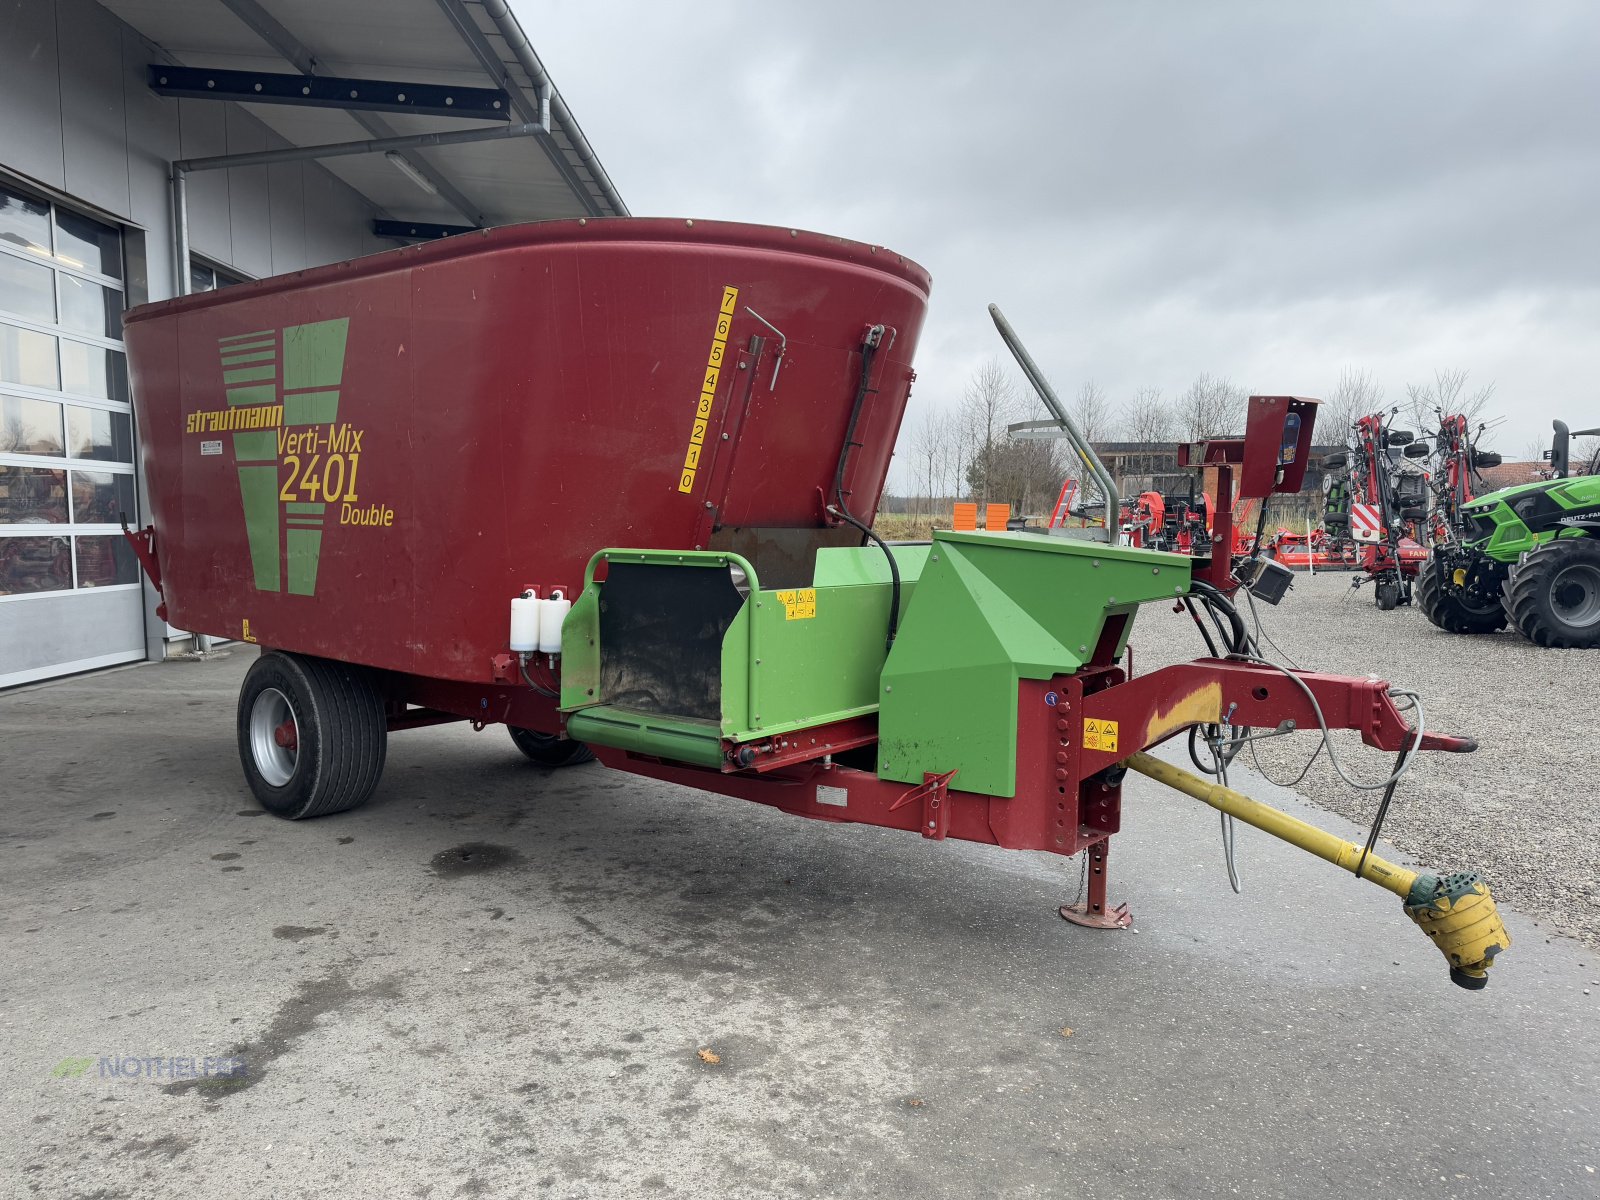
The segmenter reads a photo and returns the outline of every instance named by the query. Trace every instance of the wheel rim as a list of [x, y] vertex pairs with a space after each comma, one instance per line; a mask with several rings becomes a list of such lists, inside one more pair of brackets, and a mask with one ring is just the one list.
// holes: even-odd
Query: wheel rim
[[297, 720], [286, 695], [276, 688], [267, 688], [258, 694], [252, 705], [249, 723], [249, 742], [255, 767], [266, 783], [274, 787], [283, 787], [293, 775], [297, 761], [299, 733]]
[[1552, 582], [1551, 593], [1552, 608], [1557, 616], [1570, 625], [1584, 627], [1600, 622], [1600, 568], [1590, 564], [1576, 563], [1565, 567], [1556, 574]]

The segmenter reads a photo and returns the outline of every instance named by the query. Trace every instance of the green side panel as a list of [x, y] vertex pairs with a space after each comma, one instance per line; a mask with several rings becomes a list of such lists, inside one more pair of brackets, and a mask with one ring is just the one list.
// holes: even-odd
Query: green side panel
[[275, 386], [269, 384], [228, 388], [226, 395], [229, 406], [235, 406], [277, 403], [277, 392]]
[[286, 391], [319, 388], [337, 388], [341, 382], [348, 328], [348, 317], [303, 325], [286, 327], [283, 332], [283, 369], [282, 386]]
[[322, 533], [320, 529], [289, 528], [286, 537], [288, 580], [287, 591], [292, 594], [303, 595], [314, 595], [315, 591]]
[[337, 418], [339, 392], [335, 390], [289, 394], [283, 396], [283, 421], [285, 425], [318, 424], [332, 424]]
[[[785, 605], [786, 590], [764, 590], [753, 595], [723, 642], [723, 722], [725, 735], [741, 742], [868, 714], [877, 709], [879, 676], [887, 653], [886, 641], [891, 593], [888, 568], [882, 551], [874, 547], [848, 547], [819, 550], [814, 605]], [[902, 577], [901, 604], [903, 613], [914, 591], [928, 547], [903, 547], [896, 554]], [[741, 636], [754, 624], [753, 642]], [[790, 617], [790, 612], [811, 612], [816, 615]]]
[[878, 775], [883, 778], [920, 784], [926, 772], [959, 771], [956, 784], [961, 790], [1007, 797], [1015, 794], [1018, 682], [1076, 672], [1092, 655], [1109, 616], [1129, 615], [1119, 654], [1139, 604], [1188, 592], [1191, 560], [1180, 555], [1023, 533], [938, 533], [881, 676]]
[[[248, 541], [257, 591], [280, 591], [278, 467], [273, 466], [241, 466], [238, 471]], [[239, 438], [261, 436], [252, 434], [236, 435], [236, 447]]]
[[[670, 715], [630, 713], [624, 722], [591, 729], [589, 739], [604, 744], [642, 749], [637, 721], [663, 722], [672, 730], [683, 722], [720, 740], [761, 741], [778, 734], [874, 713], [878, 703], [878, 679], [885, 657], [891, 590], [888, 564], [881, 550], [873, 547], [837, 547], [818, 550], [813, 589], [762, 589], [748, 561], [725, 552], [655, 552], [617, 549], [602, 552], [613, 562], [629, 562], [675, 572], [739, 566], [753, 587], [723, 634], [719, 664], [720, 720], [715, 723]], [[599, 610], [605, 585], [594, 583], [590, 578], [564, 623], [561, 709], [587, 716], [598, 711], [615, 712], [602, 692]], [[927, 546], [893, 547], [900, 573], [902, 614], [906, 610], [929, 551]], [[689, 759], [652, 748], [644, 752]]]
[[270, 362], [276, 358], [275, 349], [269, 342], [265, 348], [259, 349], [251, 348], [252, 344], [247, 344], [243, 353], [224, 353], [222, 359], [224, 367], [232, 367], [253, 363]]
[[[762, 651], [753, 648], [751, 635], [753, 606], [748, 598], [724, 635], [721, 655], [720, 688], [721, 735], [731, 737], [748, 732], [752, 722], [751, 712], [760, 713], [759, 703], [752, 709], [752, 700], [759, 701], [760, 691], [752, 686], [752, 665], [760, 660]], [[760, 592], [753, 592], [751, 596], [759, 602]]]
[[579, 741], [615, 747], [672, 761], [717, 768], [723, 761], [720, 731], [712, 723], [639, 712], [611, 706], [595, 706], [573, 714], [567, 718], [566, 736]]
[[[891, 581], [888, 565], [881, 549], [869, 547], [825, 547], [817, 552], [813, 585], [819, 588], [846, 585], [871, 584], [887, 584]], [[932, 547], [927, 544], [891, 544], [890, 549], [893, 554], [904, 589], [914, 586], [924, 567]], [[902, 594], [902, 607], [908, 597]]]
[[277, 434], [275, 430], [249, 432], [238, 432], [233, 435], [236, 462], [240, 463], [251, 462], [277, 462]]
[[602, 585], [592, 582], [592, 563], [584, 589], [574, 600], [562, 626], [562, 658], [560, 676], [560, 710], [569, 712], [599, 703], [600, 674], [599, 621], [599, 604]]

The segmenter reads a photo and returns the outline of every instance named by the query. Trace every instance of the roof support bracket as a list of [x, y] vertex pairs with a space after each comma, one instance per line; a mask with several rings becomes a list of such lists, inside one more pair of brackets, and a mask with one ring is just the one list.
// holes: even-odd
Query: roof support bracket
[[262, 151], [180, 160], [172, 164], [172, 195], [173, 247], [176, 291], [179, 296], [190, 294], [190, 260], [187, 191], [187, 176], [192, 172], [310, 160], [529, 136], [544, 133], [540, 125], [530, 123], [482, 129], [472, 129]]
[[433, 240], [475, 231], [476, 227], [472, 226], [374, 219], [372, 223], [372, 231], [375, 236], [399, 240]]
[[193, 68], [151, 63], [147, 68], [149, 89], [163, 96], [263, 104], [277, 104], [510, 122], [512, 101], [506, 91], [496, 88], [477, 88], [297, 74]]

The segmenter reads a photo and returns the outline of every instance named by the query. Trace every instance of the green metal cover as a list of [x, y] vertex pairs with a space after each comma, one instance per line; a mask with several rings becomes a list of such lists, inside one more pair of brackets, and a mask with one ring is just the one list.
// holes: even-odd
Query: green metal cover
[[938, 533], [881, 677], [878, 776], [918, 784], [926, 774], [960, 769], [954, 785], [963, 791], [1010, 797], [1015, 794], [1018, 682], [1076, 672], [1092, 656], [1108, 616], [1130, 615], [1115, 653], [1122, 654], [1138, 604], [1188, 593], [1191, 560], [1185, 556], [1025, 533]]
[[[813, 589], [763, 589], [749, 559], [727, 551], [689, 552], [609, 549], [591, 559], [583, 590], [564, 623], [561, 707], [568, 714], [568, 735], [682, 761], [702, 761], [708, 752], [691, 748], [704, 740], [758, 741], [774, 735], [871, 714], [877, 708], [879, 672], [883, 666], [890, 594], [888, 566], [881, 551], [871, 547], [830, 547], [817, 550]], [[650, 566], [665, 571], [742, 571], [751, 591], [722, 638], [719, 722], [697, 721], [677, 713], [642, 712], [616, 705], [603, 693], [600, 607], [605, 585], [594, 578], [598, 565], [606, 561]], [[893, 547], [902, 582], [901, 606], [905, 612], [929, 546]]]

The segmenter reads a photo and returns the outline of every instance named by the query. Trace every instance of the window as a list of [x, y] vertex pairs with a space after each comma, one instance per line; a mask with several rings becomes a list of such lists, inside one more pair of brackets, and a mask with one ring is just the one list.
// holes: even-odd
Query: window
[[191, 257], [190, 280], [192, 293], [197, 293], [216, 290], [248, 281], [243, 277], [232, 273], [224, 269]]
[[121, 321], [125, 304], [121, 230], [0, 183], [0, 604], [10, 597], [138, 584], [137, 563], [120, 531], [120, 520], [137, 521], [133, 453], [133, 431]]

